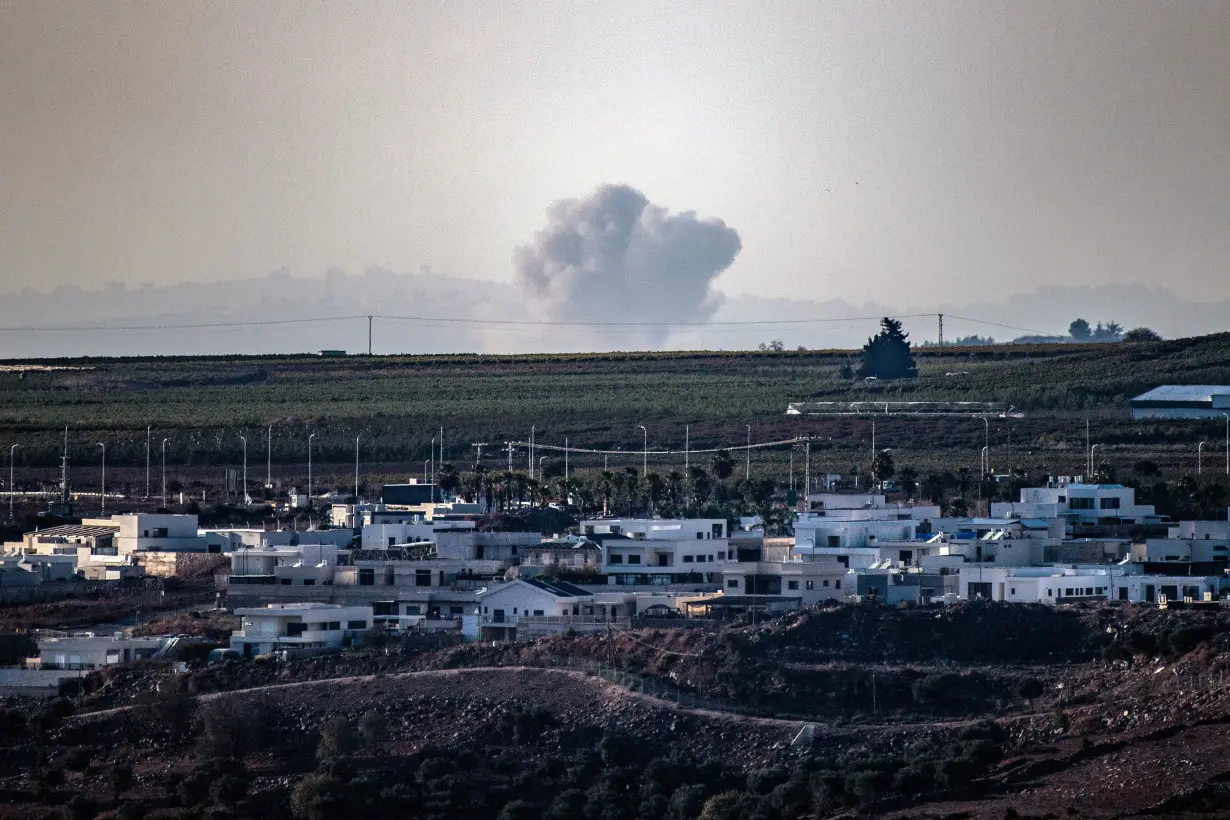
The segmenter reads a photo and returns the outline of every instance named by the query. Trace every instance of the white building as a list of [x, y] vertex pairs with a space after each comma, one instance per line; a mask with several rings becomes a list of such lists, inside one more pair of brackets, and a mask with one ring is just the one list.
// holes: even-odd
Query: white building
[[413, 516], [409, 521], [398, 523], [374, 523], [363, 526], [361, 538], [362, 550], [376, 550], [406, 544], [410, 544], [436, 540], [438, 531], [458, 531], [467, 532], [475, 530], [475, 521], [457, 521], [439, 518], [428, 521], [419, 516]]
[[1140, 574], [1139, 568], [1125, 563], [1108, 566], [1041, 567], [1020, 567], [1008, 568], [981, 566], [965, 566], [960, 569], [959, 596], [968, 600], [979, 599], [1023, 603], [1040, 603], [1053, 605], [1068, 600], [1090, 599], [1140, 603], [1155, 603], [1162, 594], [1173, 600], [1181, 600], [1186, 597], [1201, 601], [1206, 594], [1215, 597], [1219, 594], [1221, 579], [1215, 576], [1173, 576]]
[[39, 663], [40, 668], [70, 670], [93, 669], [144, 659], [158, 657], [170, 646], [173, 639], [161, 638], [135, 638], [120, 636], [95, 636], [91, 635], [44, 639], [39, 641]]
[[362, 633], [373, 627], [373, 612], [370, 606], [346, 606], [324, 603], [285, 603], [267, 605], [261, 608], [243, 608], [235, 610], [235, 614], [242, 619], [242, 628], [231, 635], [230, 648], [248, 657], [283, 652], [299, 655], [338, 650], [347, 645]]
[[1151, 505], [1142, 505], [1135, 503], [1135, 490], [1116, 484], [1099, 484], [1067, 483], [1061, 479], [1049, 487], [1021, 488], [1019, 502], [996, 502], [991, 505], [992, 518], [1037, 518], [1044, 519], [1063, 518], [1070, 525], [1157, 524], [1163, 520]]
[[83, 519], [83, 527], [113, 527], [115, 531], [114, 543], [120, 555], [149, 551], [170, 552], [209, 552], [207, 541], [199, 531], [197, 515], [133, 513], [94, 519]]
[[716, 583], [723, 564], [730, 558], [725, 519], [600, 519], [581, 522], [582, 533], [602, 545], [602, 569], [611, 583], [619, 585], [668, 585], [674, 583]]
[[1163, 385], [1135, 397], [1131, 401], [1132, 419], [1221, 419], [1224, 414], [1230, 413], [1230, 385]]
[[797, 598], [800, 606], [806, 607], [830, 600], [840, 600], [851, 594], [852, 576], [843, 564], [833, 561], [760, 561], [729, 563], [722, 568], [722, 589], [725, 594], [731, 596], [764, 595]]
[[483, 637], [489, 639], [515, 639], [518, 620], [525, 617], [563, 617], [580, 616], [582, 605], [593, 603], [594, 594], [578, 586], [565, 582], [523, 578], [492, 587], [477, 594], [479, 624]]

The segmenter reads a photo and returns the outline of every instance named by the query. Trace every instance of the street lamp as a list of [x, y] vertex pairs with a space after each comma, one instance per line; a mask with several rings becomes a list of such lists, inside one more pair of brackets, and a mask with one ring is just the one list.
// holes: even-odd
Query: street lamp
[[101, 464], [101, 491], [100, 495], [101, 513], [105, 515], [105, 481], [106, 449], [106, 444], [101, 442], [97, 444], [102, 449]]
[[643, 431], [643, 465], [642, 476], [647, 475], [647, 428], [643, 425], [637, 425]]
[[357, 434], [355, 438], [355, 488], [354, 493], [356, 506], [359, 502], [359, 468], [360, 452], [359, 445], [361, 434]]
[[21, 445], [17, 444], [13, 444], [10, 448], [10, 478], [8, 490], [9, 490], [9, 518], [11, 521], [14, 517], [14, 460], [15, 450]]
[[1202, 441], [1198, 443], [1198, 475], [1202, 475], [1202, 451], [1203, 447], [1208, 442]]
[[751, 426], [746, 424], [747, 430], [747, 447], [745, 451], [745, 481], [750, 479], [750, 459], [751, 437]]
[[165, 509], [167, 502], [166, 462], [166, 446], [169, 440], [168, 438], [163, 438], [161, 444], [162, 465], [161, 485], [161, 495], [162, 505]]
[[548, 459], [548, 456], [542, 456], [538, 458], [537, 467], [537, 477], [540, 484], [542, 481], [543, 470], [542, 467], [543, 462]]
[[267, 466], [266, 487], [272, 487], [271, 474], [271, 461], [272, 439], [272, 431], [273, 425], [269, 424], [267, 432]]
[[989, 471], [989, 422], [986, 416], [982, 416], [984, 423], [984, 437], [983, 460], [983, 475], [985, 476]]
[[1230, 477], [1230, 413], [1222, 413], [1222, 414], [1226, 421], [1225, 456], [1225, 474]]
[[242, 443], [243, 459], [242, 482], [242, 494], [245, 504], [250, 503], [247, 486], [247, 441], [245, 436], [241, 435], [239, 437]]
[[313, 433], [308, 436], [308, 484], [307, 489], [308, 503], [309, 509], [312, 505], [312, 442], [316, 434]]
[[1089, 446], [1089, 475], [1086, 481], [1093, 482], [1093, 473], [1095, 472], [1094, 463], [1094, 452], [1098, 446], [1105, 446], [1100, 443], [1096, 443]]
[[147, 502], [150, 494], [150, 475], [151, 435], [152, 425], [147, 425], [146, 458], [145, 483], [146, 483], [144, 500]]

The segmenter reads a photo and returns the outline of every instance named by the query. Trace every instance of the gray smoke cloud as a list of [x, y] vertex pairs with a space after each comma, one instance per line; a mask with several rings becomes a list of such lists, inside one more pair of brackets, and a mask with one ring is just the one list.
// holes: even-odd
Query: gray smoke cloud
[[[532, 308], [544, 318], [555, 321], [597, 321], [696, 322], [710, 319], [723, 301], [711, 288], [712, 281], [733, 262], [742, 247], [738, 233], [719, 219], [699, 219], [692, 210], [672, 214], [665, 208], [651, 204], [642, 192], [625, 185], [603, 185], [586, 197], [557, 201], [548, 208], [548, 227], [536, 233], [533, 243], [515, 250], [516, 281]], [[608, 347], [660, 346], [671, 329], [647, 327], [623, 330], [618, 337], [609, 333], [596, 340]]]

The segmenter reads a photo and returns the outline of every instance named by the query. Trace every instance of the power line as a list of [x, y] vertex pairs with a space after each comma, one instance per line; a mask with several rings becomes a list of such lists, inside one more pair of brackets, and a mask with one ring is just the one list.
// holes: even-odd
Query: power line
[[1044, 336], [1061, 336], [1064, 334], [1058, 334], [1031, 328], [984, 320], [975, 319], [954, 314], [946, 313], [946, 316], [960, 320], [977, 324], [999, 327], [1031, 333]]

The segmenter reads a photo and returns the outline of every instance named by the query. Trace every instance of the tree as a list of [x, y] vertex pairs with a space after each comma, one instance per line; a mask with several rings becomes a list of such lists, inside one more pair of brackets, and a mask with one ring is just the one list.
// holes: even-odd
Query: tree
[[896, 471], [895, 465], [890, 452], [887, 448], [877, 452], [872, 462], [872, 471], [876, 479], [881, 482], [887, 481], [895, 475]]
[[1123, 330], [1121, 325], [1116, 322], [1112, 321], [1103, 326], [1100, 322], [1093, 334], [1096, 341], [1117, 341], [1121, 339]]
[[720, 450], [714, 454], [712, 461], [712, 471], [720, 481], [725, 481], [733, 474], [734, 466], [733, 460], [729, 452], [725, 450]]
[[321, 774], [310, 774], [298, 783], [292, 792], [290, 801], [292, 814], [301, 820], [331, 820], [342, 815], [345, 809], [344, 792], [341, 782], [335, 778]]
[[344, 717], [334, 717], [324, 722], [320, 729], [320, 738], [317, 750], [317, 759], [322, 760], [328, 760], [347, 756], [353, 752], [357, 745], [357, 737], [353, 727]]
[[909, 345], [908, 336], [903, 330], [900, 321], [885, 317], [880, 322], [881, 332], [869, 339], [862, 352], [862, 360], [858, 373], [863, 378], [872, 377], [883, 379], [913, 378], [917, 376], [917, 367]]
[[1133, 467], [1133, 470], [1137, 475], [1149, 477], [1160, 475], [1160, 469], [1157, 464], [1150, 460], [1145, 459], [1136, 462]]
[[1081, 341], [1087, 340], [1091, 337], [1092, 333], [1089, 323], [1081, 317], [1070, 323], [1069, 328], [1069, 333], [1072, 338]]
[[1023, 679], [1018, 686], [1018, 692], [1019, 696], [1027, 700], [1032, 711], [1034, 699], [1041, 696], [1044, 691], [1044, 685], [1040, 680], [1031, 677]]
[[917, 480], [918, 476], [916, 470], [911, 467], [907, 466], [899, 470], [897, 474], [902, 490], [908, 498], [912, 498], [917, 488]]
[[365, 713], [359, 722], [359, 734], [370, 750], [378, 751], [387, 740], [388, 734], [387, 720], [382, 712], [374, 709]]
[[1122, 341], [1131, 343], [1144, 342], [1154, 342], [1161, 341], [1162, 337], [1154, 331], [1145, 327], [1139, 327], [1128, 331], [1122, 336]]
[[116, 800], [125, 792], [131, 788], [133, 783], [133, 775], [132, 766], [125, 764], [117, 764], [110, 767], [107, 772], [108, 781], [111, 786], [115, 796]]

